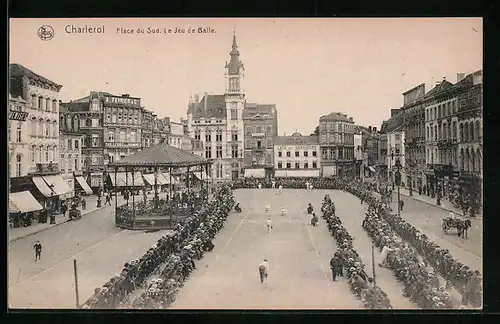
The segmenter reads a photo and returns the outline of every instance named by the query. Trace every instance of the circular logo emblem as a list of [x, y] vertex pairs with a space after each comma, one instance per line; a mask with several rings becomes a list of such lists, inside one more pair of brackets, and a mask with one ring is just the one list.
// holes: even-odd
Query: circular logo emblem
[[47, 25], [44, 25], [40, 27], [37, 34], [41, 40], [46, 41], [51, 40], [54, 36], [54, 30], [51, 26]]

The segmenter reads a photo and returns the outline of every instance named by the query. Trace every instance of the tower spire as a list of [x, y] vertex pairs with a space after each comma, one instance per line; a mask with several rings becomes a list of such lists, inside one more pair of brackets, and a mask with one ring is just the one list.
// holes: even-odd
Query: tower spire
[[239, 58], [240, 52], [239, 54], [236, 38], [235, 30], [233, 30], [233, 36], [232, 47], [230, 53], [230, 60], [225, 66], [228, 70], [228, 74], [231, 75], [238, 75], [240, 71], [241, 68], [243, 68], [243, 64], [241, 62]]

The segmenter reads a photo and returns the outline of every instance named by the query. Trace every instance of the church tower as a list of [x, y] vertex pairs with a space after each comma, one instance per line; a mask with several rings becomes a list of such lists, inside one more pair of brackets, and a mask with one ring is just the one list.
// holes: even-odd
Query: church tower
[[238, 50], [235, 33], [233, 33], [233, 39], [229, 62], [226, 61], [225, 70], [225, 99], [227, 122], [226, 135], [227, 141], [226, 156], [227, 162], [225, 166], [224, 176], [234, 180], [235, 178], [242, 177], [243, 147], [244, 140], [243, 111], [245, 103], [245, 96], [243, 88], [244, 70], [243, 64], [240, 60], [240, 54]]

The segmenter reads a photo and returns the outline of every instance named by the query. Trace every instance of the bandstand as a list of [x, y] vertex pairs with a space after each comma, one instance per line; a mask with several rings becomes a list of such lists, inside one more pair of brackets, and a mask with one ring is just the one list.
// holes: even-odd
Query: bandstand
[[[214, 179], [209, 179], [211, 161], [175, 147], [164, 144], [160, 144], [144, 149], [133, 155], [124, 158], [116, 162], [108, 164], [108, 174], [114, 194], [115, 212], [115, 225], [120, 228], [136, 230], [161, 229], [168, 229], [173, 227], [180, 218], [190, 215], [209, 199], [209, 180], [212, 184]], [[125, 197], [125, 204], [118, 206], [118, 192]], [[146, 194], [147, 187], [151, 189], [154, 193], [152, 198]]]

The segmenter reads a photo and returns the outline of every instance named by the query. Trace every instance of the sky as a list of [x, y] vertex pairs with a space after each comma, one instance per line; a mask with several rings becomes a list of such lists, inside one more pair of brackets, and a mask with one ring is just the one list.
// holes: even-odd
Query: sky
[[[342, 112], [353, 118], [357, 125], [380, 127], [382, 121], [390, 118], [390, 110], [401, 107], [403, 103], [402, 93], [424, 82], [427, 91], [444, 78], [455, 84], [457, 72], [470, 73], [482, 69], [482, 18], [464, 18], [320, 19], [174, 19], [168, 18], [86, 19], [38, 19], [10, 19], [10, 63], [18, 63], [63, 86], [59, 99], [64, 102], [84, 97], [91, 91], [104, 91], [119, 95], [125, 93], [141, 98], [141, 105], [163, 117], [170, 117], [176, 121], [185, 116], [190, 95], [224, 94], [224, 67], [231, 49], [233, 31], [236, 35], [241, 59], [245, 67], [244, 88], [248, 102], [263, 104], [276, 104], [279, 120], [279, 135], [290, 134], [297, 131], [305, 135], [314, 131], [320, 116], [333, 112]], [[104, 27], [102, 34], [78, 34], [65, 32], [66, 25]], [[47, 41], [41, 40], [37, 33], [41, 25], [50, 25], [54, 31], [54, 37]], [[214, 33], [188, 33], [189, 29], [210, 28]], [[117, 28], [134, 29], [134, 34], [118, 33]], [[168, 32], [147, 34], [147, 27]], [[185, 33], [172, 33], [177, 28], [183, 29]], [[143, 29], [145, 33], [137, 33], [137, 29]]]

